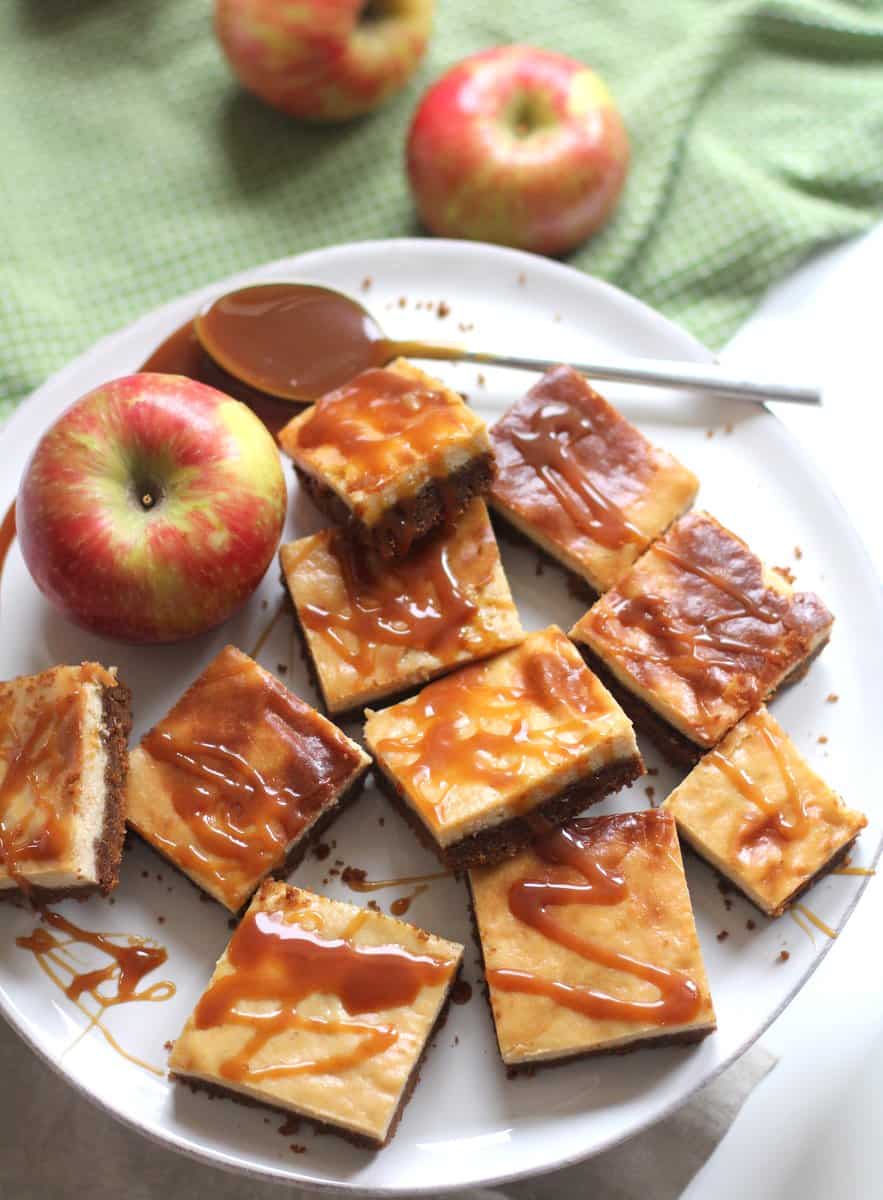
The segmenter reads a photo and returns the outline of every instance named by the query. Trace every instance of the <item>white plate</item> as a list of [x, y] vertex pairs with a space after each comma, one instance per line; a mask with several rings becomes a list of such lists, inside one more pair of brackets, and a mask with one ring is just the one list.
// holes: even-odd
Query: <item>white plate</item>
[[[0, 1008], [19, 1033], [76, 1087], [119, 1119], [181, 1151], [226, 1168], [329, 1188], [390, 1194], [432, 1192], [527, 1175], [585, 1158], [641, 1130], [671, 1110], [751, 1044], [793, 996], [831, 944], [819, 933], [813, 941], [788, 918], [769, 923], [737, 897], [728, 910], [711, 871], [693, 858], [686, 866], [720, 1029], [696, 1048], [642, 1051], [630, 1056], [578, 1062], [509, 1082], [498, 1058], [489, 1014], [479, 986], [468, 1005], [452, 1008], [392, 1144], [376, 1155], [332, 1137], [298, 1133], [308, 1151], [297, 1156], [261, 1111], [191, 1093], [146, 1072], [115, 1053], [95, 1030], [74, 1045], [83, 1019], [13, 941], [35, 925], [28, 912], [0, 905]], [[47, 382], [15, 413], [2, 437], [4, 463], [14, 463], [0, 487], [2, 508], [12, 499], [21, 465], [46, 425], [80, 394], [108, 378], [130, 372], [207, 298], [249, 281], [293, 278], [326, 283], [362, 296], [392, 335], [462, 336], [471, 344], [574, 359], [606, 352], [702, 360], [710, 356], [690, 336], [629, 296], [558, 263], [484, 245], [403, 239], [324, 250], [250, 271], [174, 302], [106, 340]], [[732, 402], [611, 386], [606, 390], [649, 436], [680, 456], [702, 479], [699, 503], [745, 537], [770, 564], [791, 565], [803, 586], [818, 589], [839, 618], [832, 643], [804, 681], [773, 702], [776, 715], [814, 765], [870, 820], [855, 860], [869, 866], [879, 852], [882, 812], [866, 743], [883, 668], [881, 603], [876, 579], [856, 537], [826, 485], [771, 414]], [[113, 1009], [108, 1023], [124, 1047], [157, 1065], [164, 1062], [163, 1044], [177, 1035], [229, 936], [226, 913], [210, 903], [140, 843], [127, 851], [114, 907], [96, 899], [64, 909], [89, 928], [154, 934], [169, 950], [164, 976], [177, 983], [177, 995], [168, 1003]], [[15, 547], [5, 570], [0, 601], [0, 679], [87, 657], [118, 664], [135, 693], [136, 736], [159, 717], [226, 639], [250, 649], [281, 593], [275, 567], [245, 611], [216, 634], [173, 648], [139, 650], [88, 636], [59, 618], [38, 595]], [[430, 858], [380, 796], [372, 790], [332, 828], [336, 856], [380, 879], [432, 870]], [[505, 545], [502, 553], [526, 627], [556, 622], [565, 628], [582, 612], [557, 570], [535, 574], [536, 555]], [[444, 879], [415, 901], [408, 918], [468, 945], [466, 975], [475, 985], [479, 978], [462, 883]], [[489, 420], [504, 410], [530, 381], [513, 372], [485, 370], [481, 387], [475, 367], [438, 368]], [[812, 890], [808, 904], [828, 925], [841, 928], [867, 880], [860, 877], [835, 875]], [[664, 797], [678, 776], [663, 766], [658, 774], [601, 807], [603, 812], [647, 806], [647, 784]], [[260, 657], [269, 668], [290, 661], [289, 628], [280, 626]], [[317, 527], [310, 505], [293, 497], [286, 538]], [[294, 873], [298, 884], [320, 889], [329, 864], [312, 859]], [[314, 697], [297, 653], [286, 681], [307, 699]], [[441, 300], [451, 307], [445, 321], [416, 303]], [[358, 900], [332, 878], [328, 893]], [[644, 746], [649, 766], [661, 765], [650, 747]], [[384, 907], [401, 892], [378, 893]]]

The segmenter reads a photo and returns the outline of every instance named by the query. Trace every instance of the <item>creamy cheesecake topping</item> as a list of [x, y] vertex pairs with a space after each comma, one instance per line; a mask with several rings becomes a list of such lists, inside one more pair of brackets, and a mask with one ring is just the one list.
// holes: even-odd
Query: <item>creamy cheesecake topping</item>
[[588, 722], [609, 714], [613, 701], [580, 660], [562, 633], [555, 629], [531, 636], [507, 657], [505, 673], [498, 668], [502, 660], [467, 668], [427, 686], [415, 699], [398, 707], [407, 724], [403, 731], [379, 737], [374, 747], [420, 806], [428, 808], [437, 821], [443, 819], [447, 795], [458, 788], [478, 784], [509, 791], [538, 764], [551, 772], [585, 756]]
[[[446, 532], [431, 539], [403, 562], [392, 564], [356, 545], [338, 533], [329, 533], [323, 538], [345, 591], [345, 606], [323, 607], [320, 603], [302, 602], [297, 609], [303, 627], [321, 636], [341, 659], [364, 673], [376, 669], [379, 648], [387, 646], [423, 651], [445, 660], [467, 645], [478, 654], [485, 639], [493, 646], [499, 639], [482, 621], [482, 590], [491, 581], [499, 564], [499, 555], [489, 520], [472, 520], [464, 514], [470, 537]], [[308, 558], [313, 546], [312, 539], [299, 556], [296, 552], [286, 558], [286, 569], [294, 573]]]
[[848, 808], [825, 782], [809, 768], [786, 733], [763, 706], [739, 722], [715, 749], [707, 754], [665, 801], [664, 807], [673, 814], [684, 837], [719, 869], [736, 882], [756, 903], [774, 915], [862, 830], [867, 821], [861, 814]]
[[[248, 912], [232, 937], [225, 958], [228, 969], [216, 977], [196, 1007], [193, 1023], [198, 1031], [236, 1024], [250, 1033], [238, 1049], [220, 1064], [219, 1075], [228, 1082], [252, 1083], [301, 1075], [342, 1074], [390, 1048], [399, 1037], [394, 1023], [359, 1022], [305, 1014], [300, 1007], [309, 996], [336, 997], [349, 1017], [381, 1014], [413, 1003], [422, 989], [446, 984], [456, 964], [455, 960], [413, 953], [396, 944], [360, 945], [351, 940], [371, 914], [361, 909], [342, 936], [329, 938], [308, 925], [312, 911], [294, 908], [271, 911], [258, 909]], [[292, 1031], [314, 1033], [323, 1038], [339, 1034], [356, 1036], [343, 1049], [338, 1041], [335, 1051], [284, 1063], [276, 1060], [268, 1049], [274, 1038]]]
[[86, 663], [78, 667], [58, 667], [38, 675], [0, 684], [0, 865], [23, 891], [28, 889], [27, 866], [64, 862], [74, 838], [72, 824], [76, 818], [84, 752], [84, 723], [85, 688], [90, 684], [106, 687], [117, 686], [113, 675], [98, 664]]
[[565, 916], [555, 917], [555, 910], [565, 906], [619, 905], [626, 900], [629, 888], [622, 870], [623, 861], [637, 845], [656, 858], [665, 858], [673, 833], [673, 820], [666, 812], [649, 812], [573, 820], [560, 830], [542, 832], [531, 848], [542, 869], [530, 871], [510, 884], [507, 900], [512, 916], [531, 929], [591, 963], [652, 984], [658, 994], [652, 999], [638, 1000], [550, 978], [542, 973], [496, 967], [487, 970], [488, 985], [501, 991], [541, 996], [590, 1018], [681, 1026], [693, 1020], [703, 1003], [698, 984], [686, 973], [623, 953], [611, 945], [588, 938], [575, 931]]
[[327, 448], [337, 453], [347, 464], [347, 474], [362, 493], [382, 491], [394, 483], [399, 473], [437, 458], [440, 449], [452, 440], [471, 437], [478, 421], [457, 395], [441, 387], [432, 387], [424, 375], [417, 379], [390, 369], [369, 369], [341, 388], [321, 398], [298, 426], [291, 452], [306, 454]]

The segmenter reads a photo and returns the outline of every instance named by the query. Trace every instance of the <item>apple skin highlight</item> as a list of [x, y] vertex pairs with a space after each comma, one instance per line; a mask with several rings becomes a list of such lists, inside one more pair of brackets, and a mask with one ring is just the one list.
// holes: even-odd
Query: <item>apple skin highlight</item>
[[41, 438], [26, 468], [16, 504], [18, 533], [25, 562], [39, 590], [68, 618], [92, 632], [130, 642], [151, 643], [176, 641], [213, 629], [243, 605], [261, 581], [278, 547], [286, 514], [287, 492], [277, 447], [263, 424], [246, 406], [216, 390], [180, 376], [139, 373], [103, 384], [69, 407]]
[[296, 118], [319, 122], [343, 121], [373, 111], [404, 86], [422, 59], [431, 31], [435, 0], [215, 0], [215, 34], [230, 64], [243, 86], [266, 103]]
[[599, 230], [610, 219], [622, 190], [630, 163], [627, 132], [613, 99], [600, 77], [586, 65], [562, 55], [526, 46], [504, 46], [473, 55], [453, 68], [427, 90], [413, 118], [407, 143], [406, 164], [411, 189], [423, 225], [438, 236], [493, 242], [548, 255], [563, 255]]

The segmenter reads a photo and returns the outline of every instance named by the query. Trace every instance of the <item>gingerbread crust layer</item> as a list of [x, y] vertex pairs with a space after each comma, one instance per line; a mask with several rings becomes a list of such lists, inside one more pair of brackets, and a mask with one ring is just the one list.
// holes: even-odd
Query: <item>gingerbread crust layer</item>
[[[677, 766], [693, 767], [713, 746], [703, 746], [694, 742], [672, 726], [652, 707], [628, 689], [610, 670], [604, 661], [585, 643], [577, 641], [576, 645], [588, 666], [615, 698], [633, 722], [637, 729], [648, 737], [660, 751], [668, 763]], [[758, 704], [766, 701], [777, 691], [802, 679], [815, 659], [827, 644], [827, 638], [774, 689], [766, 696], [758, 699]]]
[[364, 524], [331, 488], [296, 466], [296, 474], [317, 507], [354, 540], [374, 548], [384, 558], [391, 559], [404, 557], [420, 539], [445, 521], [453, 522], [475, 497], [486, 495], [494, 476], [495, 462], [492, 453], [488, 452], [473, 458], [449, 476], [429, 480], [414, 496], [395, 503], [372, 527]]
[[[301, 836], [290, 849], [283, 862], [263, 876], [255, 883], [255, 887], [234, 915], [239, 916], [250, 902], [254, 892], [265, 879], [283, 879], [300, 864], [308, 851], [320, 836], [344, 809], [354, 802], [364, 787], [370, 764], [366, 764], [359, 774], [340, 795], [337, 801], [328, 808]], [[197, 883], [171, 858], [163, 854], [135, 829], [130, 830], [151, 850], [157, 854], [197, 891], [201, 897], [218, 904], [227, 911], [231, 911]]]
[[[531, 843], [536, 834], [525, 816], [512, 817], [496, 826], [467, 836], [447, 847], [440, 846], [418, 816], [404, 798], [396, 783], [386, 772], [380, 763], [374, 762], [374, 776], [378, 786], [393, 802], [399, 811], [412, 827], [423, 844], [433, 851], [447, 868], [457, 871], [479, 866], [492, 865], [514, 855]], [[557, 827], [613, 792], [629, 785], [645, 773], [643, 761], [639, 755], [626, 761], [609, 766], [557, 793], [531, 811], [530, 817], [540, 817]]]
[[302, 1121], [320, 1134], [332, 1133], [360, 1148], [376, 1151], [389, 1144], [397, 1130], [406, 1107], [418, 1083], [427, 1052], [446, 1022], [449, 1012], [454, 988], [462, 968], [462, 961], [451, 978], [444, 1001], [411, 1072], [391, 1121], [386, 1137], [382, 1142], [343, 1128], [331, 1122], [300, 1114], [291, 1109], [260, 1100], [219, 1084], [196, 1079], [169, 1071], [169, 1078], [185, 1085], [195, 1092], [203, 1092], [211, 1098], [224, 1098], [243, 1105], [276, 1112], [288, 1119]]
[[96, 866], [97, 882], [82, 886], [75, 885], [53, 889], [31, 885], [27, 890], [12, 888], [0, 890], [0, 902], [24, 896], [35, 906], [58, 902], [67, 899], [84, 900], [96, 894], [107, 895], [117, 886], [126, 828], [125, 786], [128, 769], [128, 741], [132, 724], [130, 691], [126, 685], [118, 681], [115, 687], [102, 687], [102, 721], [100, 734], [106, 757], [104, 782], [105, 802], [102, 830], [96, 846]]

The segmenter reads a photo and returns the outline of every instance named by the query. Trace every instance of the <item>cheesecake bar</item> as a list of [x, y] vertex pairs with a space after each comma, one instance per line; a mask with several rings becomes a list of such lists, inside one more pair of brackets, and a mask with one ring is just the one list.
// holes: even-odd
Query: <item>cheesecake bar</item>
[[867, 821], [863, 815], [849, 808], [809, 766], [781, 727], [763, 706], [739, 722], [715, 749], [706, 754], [661, 806], [675, 817], [681, 837], [768, 916], [777, 917], [804, 891], [842, 859]]
[[740, 718], [771, 696], [781, 684], [801, 676], [829, 639], [833, 618], [821, 600], [810, 592], [796, 592], [780, 573], [768, 570], [747, 545], [706, 513], [698, 512], [681, 517], [575, 625], [570, 636], [579, 644], [591, 666], [615, 694], [638, 727], [653, 739], [671, 762], [693, 765], [705, 750], [712, 748]]
[[328, 713], [337, 714], [404, 693], [462, 664], [483, 658], [518, 643], [524, 636], [506, 579], [485, 504], [475, 498], [456, 524], [431, 535], [406, 558], [393, 563], [352, 542], [338, 530], [327, 530], [280, 547], [280, 562], [309, 658]]
[[89, 661], [77, 666], [58, 666], [38, 674], [0, 683], [0, 895], [13, 895], [18, 890], [38, 901], [110, 892], [116, 886], [125, 830], [125, 787], [131, 714], [129, 690], [117, 678], [116, 670]]
[[633, 813], [576, 819], [559, 830], [541, 834], [532, 847], [499, 865], [472, 870], [469, 877], [490, 1002], [501, 1056], [508, 1066], [523, 1067], [592, 1054], [700, 1040], [715, 1029], [715, 1016], [696, 931], [673, 818], [659, 809]]
[[487, 492], [493, 473], [493, 458], [485, 425], [456, 392], [399, 358], [386, 369], [369, 369], [292, 419], [278, 434], [280, 445], [293, 460], [299, 476], [316, 505], [354, 540], [373, 547], [385, 559], [405, 556], [413, 543], [438, 525], [454, 520], [473, 498]]
[[530, 842], [538, 816], [557, 824], [641, 776], [644, 769], [630, 720], [559, 629], [553, 626], [529, 635], [521, 644], [484, 663], [469, 666], [428, 685], [416, 697], [367, 716], [365, 738], [376, 762], [378, 781], [445, 864], [454, 869], [498, 861]]
[[284, 872], [300, 861], [309, 843], [335, 816], [342, 803], [358, 793], [370, 760], [363, 751], [328, 720], [286, 689], [277, 679], [236, 648], [225, 647], [159, 724], [149, 731], [131, 756], [128, 790], [128, 819], [131, 827], [201, 888], [233, 912], [239, 911], [266, 875]]
[[660, 534], [691, 506], [699, 486], [696, 477], [673, 457], [650, 442], [570, 366], [559, 366], [551, 370], [491, 428], [490, 437], [498, 468], [489, 498], [492, 505], [515, 529], [584, 580], [595, 593], [604, 593]]
[[245, 1097], [311, 1119], [375, 1147], [389, 1141], [418, 1077], [419, 1066], [433, 1032], [442, 1018], [464, 948], [379, 912], [322, 897], [279, 882], [266, 881], [256, 895], [223, 954], [207, 987], [170, 1054], [169, 1067], [174, 1077]]

